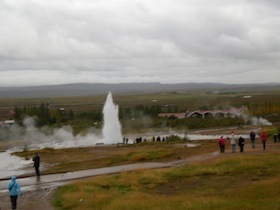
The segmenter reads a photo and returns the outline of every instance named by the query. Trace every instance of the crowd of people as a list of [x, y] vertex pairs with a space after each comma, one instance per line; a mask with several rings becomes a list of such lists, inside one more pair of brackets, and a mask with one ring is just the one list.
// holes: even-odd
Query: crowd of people
[[[150, 142], [159, 142], [163, 141], [163, 142], [168, 140], [169, 136], [156, 136], [158, 137], [153, 136], [152, 137], [147, 139], [147, 138], [140, 137], [136, 137], [133, 141], [133, 143], [140, 143], [149, 141]], [[123, 144], [128, 144], [129, 140], [127, 137], [123, 137]]]
[[[231, 146], [231, 152], [234, 153], [236, 152], [236, 147], [238, 146], [240, 150], [239, 151], [244, 153], [245, 139], [243, 135], [239, 135], [237, 138], [233, 131], [230, 136], [226, 138], [223, 136], [222, 136], [217, 140], [219, 145], [220, 151], [222, 153], [226, 152], [225, 151], [226, 140], [229, 140], [229, 142]], [[267, 135], [265, 131], [262, 131], [259, 135], [259, 137], [261, 141], [263, 150], [266, 150]], [[253, 131], [251, 131], [248, 136], [249, 139], [252, 147], [254, 150], [256, 147], [255, 143], [256, 139], [256, 133]], [[276, 134], [276, 132], [273, 136], [273, 139], [274, 143], [280, 142], [280, 133]]]

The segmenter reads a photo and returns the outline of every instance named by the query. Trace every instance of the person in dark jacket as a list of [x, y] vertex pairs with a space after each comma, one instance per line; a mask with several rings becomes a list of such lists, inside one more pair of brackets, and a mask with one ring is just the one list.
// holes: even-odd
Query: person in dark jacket
[[241, 136], [240, 135], [238, 142], [238, 144], [240, 148], [240, 152], [243, 152], [244, 150], [245, 141], [243, 137]]
[[22, 195], [22, 192], [20, 186], [16, 181], [16, 176], [12, 176], [11, 179], [10, 183], [8, 184], [8, 188], [11, 202], [12, 206], [12, 208], [13, 210], [17, 208], [17, 201], [18, 195]]
[[252, 147], [253, 148], [255, 148], [255, 141], [256, 135], [254, 131], [252, 131], [250, 132], [250, 136]]
[[40, 163], [40, 156], [38, 154], [37, 152], [33, 158], [34, 165], [33, 165], [35, 169], [36, 175], [38, 178], [40, 175], [40, 169], [39, 171]]

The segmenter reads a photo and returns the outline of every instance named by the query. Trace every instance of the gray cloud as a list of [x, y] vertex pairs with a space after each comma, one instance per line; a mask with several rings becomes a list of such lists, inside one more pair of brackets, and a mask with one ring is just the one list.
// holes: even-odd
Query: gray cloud
[[58, 1], [28, 0], [17, 1], [13, 0], [2, 0], [0, 4], [0, 86], [27, 85], [38, 85], [80, 82], [104, 82], [108, 83], [131, 82], [160, 82], [164, 83], [193, 82], [255, 83], [270, 82], [278, 82], [280, 77], [279, 64], [280, 30], [278, 26], [280, 22], [280, 2], [271, 0], [265, 1], [258, 0], [254, 1], [244, 0], [230, 1], [214, 0], [210, 2], [206, 0], [178, 0], [170, 1], [164, 0], [156, 1], [141, 0], [137, 1], [121, 0], [114, 1], [106, 0], [62, 0]]

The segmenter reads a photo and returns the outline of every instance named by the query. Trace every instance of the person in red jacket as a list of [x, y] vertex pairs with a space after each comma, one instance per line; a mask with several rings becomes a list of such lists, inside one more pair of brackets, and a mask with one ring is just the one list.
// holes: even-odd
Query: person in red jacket
[[220, 152], [223, 153], [225, 152], [225, 140], [222, 135], [218, 140], [218, 141], [220, 148]]
[[266, 133], [267, 132], [263, 131], [260, 136], [261, 138], [261, 139], [263, 146], [263, 150], [267, 149], [266, 148], [266, 142], [267, 136], [266, 138]]

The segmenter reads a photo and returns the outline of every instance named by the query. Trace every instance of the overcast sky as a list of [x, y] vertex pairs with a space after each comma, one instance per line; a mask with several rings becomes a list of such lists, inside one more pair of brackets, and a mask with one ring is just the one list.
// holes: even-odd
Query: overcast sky
[[280, 0], [124, 0], [0, 0], [0, 86], [40, 85], [74, 83], [120, 83], [143, 82], [177, 83], [194, 82], [251, 83], [280, 82]]

